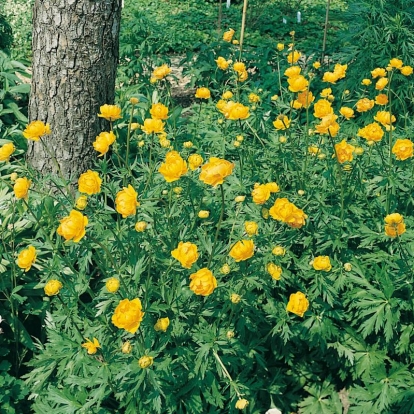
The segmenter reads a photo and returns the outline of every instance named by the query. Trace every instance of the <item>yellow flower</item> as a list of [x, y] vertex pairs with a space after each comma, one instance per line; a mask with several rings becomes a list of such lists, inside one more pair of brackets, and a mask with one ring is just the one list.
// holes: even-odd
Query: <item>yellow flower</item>
[[286, 252], [285, 248], [281, 246], [275, 246], [272, 251], [272, 255], [273, 254], [277, 256], [284, 256]]
[[246, 71], [246, 68], [244, 63], [242, 62], [235, 62], [233, 65], [234, 72], [235, 71], [239, 73], [242, 73]]
[[217, 286], [217, 281], [216, 279], [210, 270], [206, 268], [202, 268], [195, 273], [191, 274], [189, 279], [191, 280], [189, 288], [197, 295], [206, 296], [210, 295], [214, 291]]
[[388, 83], [388, 78], [382, 77], [384, 78], [380, 78], [376, 83], [375, 89], [378, 90], [383, 90]]
[[152, 73], [152, 78], [156, 80], [161, 80], [167, 76], [171, 73], [171, 68], [169, 68], [167, 64], [164, 64], [159, 67], [156, 67]]
[[285, 46], [283, 43], [278, 43], [276, 47], [278, 51], [283, 51]]
[[231, 101], [230, 101], [226, 103], [225, 104], [220, 111], [224, 114], [225, 118], [231, 120], [246, 119], [250, 116], [249, 111], [249, 107], [243, 105], [243, 104]]
[[140, 221], [135, 224], [135, 230], [138, 232], [144, 232], [146, 229], [148, 224], [146, 224], [148, 223], [144, 221]]
[[346, 71], [348, 66], [347, 64], [343, 65], [339, 64], [336, 64], [334, 68], [334, 73], [337, 77], [339, 79], [343, 79], [346, 75]]
[[322, 95], [322, 98], [326, 98], [330, 95], [332, 95], [332, 89], [330, 88], [326, 88], [322, 89], [322, 90], [320, 94], [321, 97]]
[[217, 67], [222, 70], [227, 70], [229, 65], [228, 61], [223, 57], [219, 56], [215, 61], [217, 63]]
[[375, 103], [378, 105], [384, 105], [388, 104], [388, 98], [386, 94], [378, 94], [375, 99]]
[[81, 174], [78, 181], [79, 191], [79, 192], [88, 194], [89, 195], [96, 194], [100, 192], [101, 186], [102, 181], [98, 173], [94, 171], [89, 170], [85, 173]]
[[289, 301], [287, 305], [286, 310], [295, 314], [301, 317], [303, 317], [305, 313], [309, 306], [309, 302], [306, 297], [302, 292], [298, 292], [290, 295]]
[[333, 114], [333, 109], [330, 102], [328, 100], [324, 99], [319, 99], [314, 105], [314, 116], [317, 118], [322, 118], [328, 115]]
[[278, 95], [275, 95], [271, 96], [271, 101], [275, 101], [278, 100], [279, 96], [278, 98]]
[[206, 210], [200, 210], [198, 213], [198, 217], [202, 219], [208, 218], [210, 214], [210, 212]]
[[413, 74], [413, 68], [410, 66], [404, 66], [400, 68], [400, 71], [402, 75], [407, 76], [411, 76], [409, 75]]
[[364, 149], [361, 147], [356, 147], [354, 151], [355, 154], [358, 155], [362, 155], [364, 153]]
[[114, 133], [112, 131], [108, 132], [101, 132], [96, 138], [94, 143], [93, 144], [94, 149], [99, 152], [100, 152], [99, 156], [103, 156], [106, 152], [108, 152], [110, 145], [114, 142], [116, 137]]
[[16, 262], [19, 268], [24, 269], [25, 272], [29, 271], [31, 267], [34, 263], [36, 259], [36, 248], [30, 245], [25, 249], [19, 252], [19, 254]]
[[153, 366], [153, 360], [154, 358], [150, 356], [144, 355], [146, 356], [141, 357], [138, 362], [139, 367], [143, 369], [149, 368], [152, 364]]
[[246, 221], [244, 224], [245, 232], [250, 236], [257, 235], [258, 233], [258, 225], [256, 222], [252, 221]]
[[288, 78], [289, 90], [293, 92], [298, 92], [305, 91], [308, 87], [309, 83], [307, 79], [306, 80], [304, 76], [300, 75], [299, 75], [297, 76]]
[[112, 317], [112, 323], [117, 327], [125, 330], [133, 334], [137, 331], [139, 327], [145, 313], [142, 310], [142, 305], [140, 299], [136, 298], [131, 301], [128, 299], [124, 299], [120, 301], [116, 308]]
[[257, 103], [260, 102], [260, 98], [257, 94], [253, 93], [250, 93], [248, 97], [249, 101], [249, 102], [253, 103]]
[[282, 272], [282, 268], [279, 266], [273, 263], [268, 263], [266, 267], [267, 271], [271, 276], [274, 280], [280, 280]]
[[243, 82], [247, 80], [248, 78], [248, 73], [246, 69], [245, 71], [241, 72], [238, 73], [238, 80], [239, 82]]
[[354, 117], [354, 110], [352, 108], [346, 107], [341, 107], [339, 112], [340, 112], [342, 116], [343, 116], [348, 120], [353, 117]]
[[56, 232], [61, 236], [67, 241], [72, 240], [77, 243], [84, 237], [86, 232], [85, 228], [88, 223], [88, 218], [78, 211], [72, 210], [69, 215], [60, 220], [60, 224]]
[[227, 42], [231, 42], [231, 41], [233, 37], [235, 32], [234, 30], [230, 28], [228, 31], [224, 32], [223, 36], [223, 40]]
[[403, 61], [397, 58], [394, 58], [390, 60], [389, 65], [390, 66], [393, 68], [400, 69], [403, 67]]
[[301, 72], [301, 68], [298, 66], [290, 66], [285, 70], [284, 75], [288, 77], [289, 78], [293, 78], [299, 76]]
[[49, 124], [45, 124], [41, 121], [32, 121], [26, 128], [23, 132], [23, 136], [28, 139], [30, 140], [37, 141], [39, 140], [41, 136], [46, 135], [51, 133], [50, 127]]
[[169, 111], [167, 107], [161, 103], [154, 103], [156, 104], [152, 104], [152, 106], [150, 110], [151, 117], [154, 119], [165, 120], [168, 118], [168, 111]]
[[13, 153], [15, 151], [15, 147], [13, 143], [7, 143], [0, 147], [0, 162], [7, 161], [9, 161], [10, 157]]
[[340, 128], [339, 124], [336, 122], [337, 116], [333, 114], [329, 114], [322, 118], [320, 124], [316, 124], [316, 133], [324, 134], [328, 134], [329, 133], [331, 137], [335, 137], [338, 133]]
[[305, 220], [308, 216], [302, 210], [297, 207], [286, 198], [280, 198], [275, 201], [274, 205], [270, 208], [269, 212], [272, 218], [276, 220], [281, 221], [285, 223], [289, 226], [293, 228], [301, 228], [305, 224]]
[[154, 326], [154, 329], [157, 331], [166, 332], [169, 326], [170, 322], [169, 318], [167, 317], [163, 318], [159, 318]]
[[332, 268], [329, 256], [318, 256], [314, 258], [313, 263], [313, 267], [315, 270], [329, 272]]
[[253, 190], [251, 194], [253, 198], [253, 202], [256, 204], [260, 205], [265, 203], [270, 197], [271, 191], [270, 193], [270, 189], [266, 184], [263, 184], [256, 186]]
[[119, 279], [115, 278], [111, 278], [107, 280], [105, 285], [108, 292], [112, 293], [116, 293], [119, 289], [120, 285], [120, 283]]
[[345, 139], [344, 139], [339, 143], [335, 144], [335, 149], [338, 161], [341, 164], [345, 162], [351, 162], [353, 159], [353, 153], [355, 149], [355, 147], [350, 144], [347, 143]]
[[122, 217], [125, 218], [131, 215], [135, 215], [136, 209], [140, 204], [137, 199], [138, 194], [130, 184], [128, 187], [123, 189], [117, 193], [116, 197], [115, 202], [116, 211], [120, 214], [122, 214]]
[[280, 189], [276, 182], [271, 182], [264, 185], [269, 189], [269, 191], [272, 193], [276, 193], [280, 191]]
[[388, 236], [393, 238], [399, 236], [405, 232], [406, 228], [403, 217], [401, 214], [397, 213], [393, 213], [388, 215], [385, 217], [385, 232]]
[[372, 71], [371, 72], [372, 78], [376, 79], [378, 77], [385, 77], [387, 74], [386, 70], [383, 68], [377, 68]]
[[300, 59], [301, 55], [301, 53], [295, 50], [292, 51], [287, 54], [287, 59], [288, 63], [293, 64], [294, 64]]
[[236, 242], [231, 249], [229, 253], [230, 257], [231, 257], [237, 262], [243, 261], [248, 259], [252, 257], [254, 254], [254, 244], [252, 240], [242, 240], [237, 242]]
[[76, 201], [75, 206], [78, 210], [84, 210], [86, 207], [88, 203], [88, 200], [86, 196], [82, 195], [83, 196], [78, 197]]
[[201, 172], [199, 178], [204, 183], [212, 186], [216, 186], [219, 184], [223, 184], [225, 178], [233, 173], [234, 164], [226, 160], [217, 158], [215, 157], [211, 157], [208, 162], [201, 167]]
[[95, 338], [93, 338], [93, 342], [91, 341], [87, 338], [85, 338], [87, 342], [82, 344], [81, 346], [87, 349], [88, 354], [93, 355], [91, 354], [96, 354], [98, 348], [102, 348], [101, 347], [98, 340]]
[[238, 398], [240, 399], [236, 402], [235, 408], [241, 410], [245, 409], [248, 405], [249, 403], [246, 399], [242, 399]]
[[183, 160], [180, 155], [177, 151], [171, 151], [166, 154], [165, 163], [162, 163], [158, 171], [163, 175], [164, 179], [168, 182], [172, 182], [178, 180], [182, 175], [186, 174], [188, 170], [186, 161]]
[[378, 111], [376, 115], [374, 116], [374, 120], [375, 120], [381, 124], [388, 130], [389, 130], [391, 124], [395, 122], [396, 120], [395, 116], [393, 115], [388, 111]]
[[330, 83], [335, 84], [338, 79], [338, 74], [337, 74], [333, 72], [329, 72], [329, 71], [324, 73], [322, 81]]
[[365, 86], [367, 86], [371, 85], [372, 81], [370, 79], [366, 79], [366, 78], [362, 80], [361, 84]]
[[122, 118], [121, 113], [121, 109], [119, 106], [115, 105], [110, 105], [106, 104], [100, 107], [100, 114], [98, 114], [98, 117], [101, 117], [109, 121], [114, 121], [118, 119]]
[[358, 100], [356, 104], [356, 110], [359, 112], [365, 112], [373, 108], [375, 102], [374, 101], [367, 98], [363, 98], [359, 100]]
[[164, 124], [161, 119], [157, 119], [149, 118], [151, 119], [146, 119], [144, 120], [144, 124], [141, 128], [143, 132], [147, 134], [156, 133], [160, 133], [164, 131]]
[[314, 62], [312, 66], [314, 67], [312, 68], [319, 69], [321, 67], [321, 63], [319, 61], [315, 61], [317, 62]]
[[397, 160], [405, 160], [412, 157], [413, 155], [413, 142], [408, 139], [397, 139], [392, 149], [392, 153], [395, 154]]
[[10, 176], [10, 180], [11, 182], [15, 182], [17, 180], [18, 176], [18, 174], [16, 173], [12, 173]]
[[289, 128], [290, 126], [291, 120], [285, 115], [279, 115], [277, 119], [273, 122], [274, 127], [278, 130], [285, 130]]
[[31, 180], [30, 180], [25, 177], [20, 178], [16, 179], [13, 189], [14, 189], [14, 193], [17, 199], [27, 198], [28, 196], [28, 192], [31, 184]]
[[59, 294], [60, 288], [61, 290], [63, 286], [61, 282], [57, 280], [52, 279], [47, 282], [44, 288], [44, 291], [47, 296], [53, 296]]
[[189, 242], [184, 242], [180, 241], [177, 248], [172, 251], [171, 252], [172, 257], [179, 261], [184, 268], [190, 269], [197, 260], [199, 256], [197, 246]]
[[363, 128], [358, 130], [358, 131], [357, 135], [368, 140], [368, 141], [372, 141], [376, 142], [381, 140], [384, 134], [383, 130], [379, 124], [375, 122], [374, 122], [370, 124], [369, 124]]
[[314, 156], [318, 154], [320, 151], [320, 150], [317, 146], [313, 146], [313, 145], [308, 147], [308, 153]]
[[[224, 93], [223, 91], [222, 97], [224, 100], [228, 100], [232, 98], [233, 97], [233, 93], [230, 91], [225, 91]], [[223, 102], [223, 105], [227, 104], [225, 103], [227, 102]], [[217, 108], [218, 106], [220, 104], [217, 104]], [[223, 101], [218, 101], [221, 102]]]
[[193, 147], [193, 143], [191, 141], [187, 141], [183, 143], [183, 147], [188, 149], [189, 148]]
[[241, 296], [235, 293], [232, 293], [230, 297], [231, 302], [234, 304], [238, 304], [240, 302], [241, 298]]
[[139, 99], [135, 97], [131, 97], [130, 100], [129, 100], [132, 105], [135, 105], [139, 103]]
[[226, 263], [220, 268], [220, 272], [225, 275], [229, 274], [231, 270], [230, 266]]
[[201, 87], [196, 90], [195, 96], [196, 98], [205, 99], [209, 99], [211, 96], [210, 90], [209, 89], [205, 87]]
[[127, 354], [131, 353], [132, 349], [132, 347], [130, 341], [127, 341], [123, 343], [121, 348], [121, 352], [125, 354]]
[[312, 93], [311, 91], [305, 90], [297, 95], [297, 97], [296, 101], [304, 108], [308, 108], [315, 98]]

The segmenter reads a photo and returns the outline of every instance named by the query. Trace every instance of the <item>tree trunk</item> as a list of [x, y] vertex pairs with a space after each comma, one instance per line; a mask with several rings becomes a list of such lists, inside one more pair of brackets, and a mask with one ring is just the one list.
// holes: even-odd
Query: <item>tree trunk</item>
[[[31, 121], [38, 120], [49, 123], [52, 133], [42, 138], [59, 163], [61, 171], [66, 178], [76, 180], [79, 174], [87, 170], [96, 155], [92, 143], [100, 132], [108, 128], [108, 122], [97, 117], [100, 105], [113, 103], [116, 71], [119, 51], [119, 30], [121, 10], [121, 0], [35, 0], [33, 11], [33, 67], [32, 86], [29, 107], [29, 117]], [[38, 171], [57, 174], [55, 162], [39, 142], [32, 142], [29, 146], [27, 157], [29, 163]]]

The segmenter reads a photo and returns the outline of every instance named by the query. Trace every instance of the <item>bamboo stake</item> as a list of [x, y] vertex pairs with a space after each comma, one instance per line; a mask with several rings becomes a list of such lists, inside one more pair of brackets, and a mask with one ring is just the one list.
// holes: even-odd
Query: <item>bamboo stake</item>
[[323, 65], [324, 62], [324, 59], [326, 48], [327, 32], [329, 20], [329, 14], [330, 4], [330, 0], [327, 0], [326, 13], [324, 31], [323, 43], [322, 50], [322, 57], [321, 61]]
[[248, 0], [244, 0], [242, 17], [242, 21], [240, 39], [240, 51], [239, 60], [241, 61], [242, 50], [244, 37], [245, 25], [246, 16]]

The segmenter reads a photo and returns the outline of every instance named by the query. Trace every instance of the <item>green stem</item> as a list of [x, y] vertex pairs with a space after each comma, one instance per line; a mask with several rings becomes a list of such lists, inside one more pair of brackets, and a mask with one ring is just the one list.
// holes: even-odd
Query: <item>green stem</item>
[[335, 156], [336, 162], [338, 168], [338, 172], [340, 184], [341, 194], [341, 225], [343, 225], [344, 213], [344, 191], [342, 173], [342, 169], [339, 160], [335, 145], [334, 140], [328, 128], [328, 132], [333, 148]]
[[220, 184], [221, 196], [221, 210], [219, 220], [218, 222], [214, 240], [210, 256], [206, 267], [209, 268], [210, 265], [214, 254], [217, 242], [221, 224], [223, 220], [224, 214], [225, 203], [223, 186], [224, 185]]

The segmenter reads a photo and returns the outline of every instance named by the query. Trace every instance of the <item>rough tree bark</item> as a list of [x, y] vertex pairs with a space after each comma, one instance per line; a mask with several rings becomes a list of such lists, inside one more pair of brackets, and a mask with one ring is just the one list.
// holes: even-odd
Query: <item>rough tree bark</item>
[[[103, 120], [97, 117], [101, 105], [114, 102], [115, 77], [119, 51], [119, 30], [121, 11], [121, 0], [35, 0], [33, 11], [33, 67], [32, 86], [29, 107], [29, 117], [31, 121], [40, 120], [50, 124], [52, 133], [43, 139], [56, 157], [65, 178], [77, 179], [78, 175], [88, 169], [95, 154], [92, 145], [96, 136], [108, 126]], [[35, 169], [44, 173], [57, 173], [56, 168], [51, 158], [39, 142], [31, 143], [28, 152], [28, 161]]]

